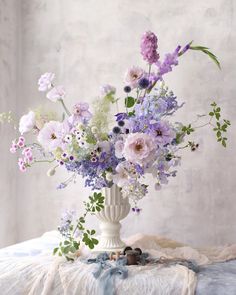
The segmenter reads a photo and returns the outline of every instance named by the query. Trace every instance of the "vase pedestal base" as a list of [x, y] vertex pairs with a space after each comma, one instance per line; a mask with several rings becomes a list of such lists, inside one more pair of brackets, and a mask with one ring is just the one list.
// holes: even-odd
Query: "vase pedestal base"
[[120, 221], [125, 218], [128, 214], [130, 210], [130, 206], [128, 198], [123, 198], [120, 189], [115, 184], [110, 188], [105, 188], [104, 191], [105, 197], [104, 204], [104, 208], [100, 211], [95, 214], [100, 221], [100, 226], [101, 234], [98, 239], [100, 243], [94, 248], [93, 252], [111, 252], [122, 251], [126, 247], [125, 243], [121, 240], [120, 235], [121, 224]]
[[104, 222], [104, 221], [100, 223], [101, 235], [98, 237], [99, 243], [94, 249], [93, 252], [99, 253], [100, 252], [115, 252], [122, 251], [126, 246], [126, 244], [121, 240], [120, 235], [120, 230], [121, 226], [120, 222]]

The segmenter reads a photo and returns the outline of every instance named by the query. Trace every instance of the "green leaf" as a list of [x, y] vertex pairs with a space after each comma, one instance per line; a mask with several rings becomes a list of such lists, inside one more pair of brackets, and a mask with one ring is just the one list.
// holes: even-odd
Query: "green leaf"
[[92, 241], [94, 245], [97, 245], [98, 244], [98, 240], [94, 238], [92, 238]]
[[70, 246], [66, 246], [65, 248], [64, 246], [63, 252], [64, 254], [68, 254], [70, 250]]
[[214, 113], [213, 112], [209, 112], [209, 114], [212, 118], [214, 115]]
[[94, 230], [95, 229], [91, 230], [91, 235], [93, 235], [97, 232]]
[[204, 54], [208, 55], [209, 58], [217, 65], [220, 70], [221, 68], [220, 63], [217, 58], [213, 53], [209, 51], [209, 48], [202, 46], [190, 46], [190, 49], [203, 52]]
[[222, 144], [225, 148], [226, 146], [226, 141], [224, 140], [222, 140]]
[[219, 131], [218, 130], [216, 134], [218, 138], [221, 137], [221, 132]]
[[54, 248], [53, 253], [54, 256], [58, 251], [60, 249], [57, 247], [58, 248]]
[[133, 107], [135, 103], [135, 99], [132, 97], [126, 97], [125, 100], [125, 105], [128, 109], [129, 108]]
[[218, 121], [220, 118], [220, 113], [215, 113], [215, 116]]
[[70, 252], [73, 253], [74, 253], [78, 250], [73, 246], [70, 247]]

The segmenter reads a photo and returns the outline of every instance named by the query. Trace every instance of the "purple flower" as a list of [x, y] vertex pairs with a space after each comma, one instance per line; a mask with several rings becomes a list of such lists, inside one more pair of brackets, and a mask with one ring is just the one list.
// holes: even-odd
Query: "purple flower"
[[132, 88], [131, 90], [131, 87], [128, 85], [124, 87], [124, 92], [128, 93], [131, 92]]
[[184, 54], [185, 52], [189, 50], [192, 43], [192, 41], [190, 42], [186, 45], [185, 46], [181, 51], [180, 53], [179, 51], [179, 56]]
[[116, 121], [124, 120], [128, 118], [128, 115], [125, 113], [118, 113], [114, 116], [116, 116]]
[[149, 80], [148, 79], [144, 77], [145, 78], [142, 78], [140, 79], [138, 84], [141, 89], [145, 89], [148, 88], [149, 84]]
[[162, 63], [158, 61], [156, 64], [159, 69], [159, 71], [158, 73], [160, 77], [167, 73], [172, 71], [172, 67], [178, 65], [178, 54], [181, 48], [181, 46], [178, 46], [173, 53], [170, 53], [166, 54], [164, 61]]
[[158, 49], [157, 42], [158, 40], [156, 36], [153, 32], [152, 32], [149, 31], [144, 33], [141, 39], [141, 53], [143, 57], [143, 59], [149, 63], [150, 64], [156, 63], [157, 62], [159, 58], [159, 54], [157, 52], [157, 47]]
[[60, 183], [57, 187], [58, 191], [60, 189], [64, 189], [67, 185], [64, 183]]
[[149, 121], [152, 120], [156, 120], [160, 119], [161, 115], [165, 114], [165, 113], [167, 110], [167, 103], [164, 99], [160, 98], [157, 98], [157, 96], [147, 95], [149, 96], [145, 96], [141, 104], [136, 104], [135, 109], [135, 115], [139, 118], [139, 122], [138, 125], [142, 124], [141, 120], [145, 119]]
[[157, 121], [159, 122], [150, 125], [150, 129], [148, 129], [148, 133], [155, 137], [156, 140], [159, 145], [163, 145], [170, 144], [174, 138], [175, 138], [176, 134], [174, 130], [171, 126], [167, 121]]

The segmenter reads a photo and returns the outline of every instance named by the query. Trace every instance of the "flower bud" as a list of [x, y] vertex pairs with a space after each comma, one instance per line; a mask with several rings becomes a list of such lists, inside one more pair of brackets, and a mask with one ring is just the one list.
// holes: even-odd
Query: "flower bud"
[[55, 168], [50, 168], [47, 172], [47, 176], [50, 177], [54, 175], [55, 175], [56, 171]]
[[112, 173], [108, 172], [107, 174], [106, 172], [106, 180], [108, 181], [112, 181], [113, 179]]

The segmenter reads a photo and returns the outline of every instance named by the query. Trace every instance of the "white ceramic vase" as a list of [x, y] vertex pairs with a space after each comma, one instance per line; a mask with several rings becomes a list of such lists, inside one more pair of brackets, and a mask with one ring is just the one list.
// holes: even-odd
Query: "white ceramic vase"
[[101, 211], [96, 213], [96, 217], [100, 220], [100, 224], [101, 234], [99, 238], [99, 243], [94, 250], [97, 252], [105, 252], [103, 251], [110, 252], [120, 251], [125, 248], [125, 243], [121, 240], [120, 235], [120, 231], [121, 227], [120, 220], [124, 219], [128, 214], [130, 210], [130, 206], [128, 198], [123, 198], [120, 190], [117, 185], [114, 185], [110, 188], [104, 188], [105, 198], [105, 202], [104, 207]]

